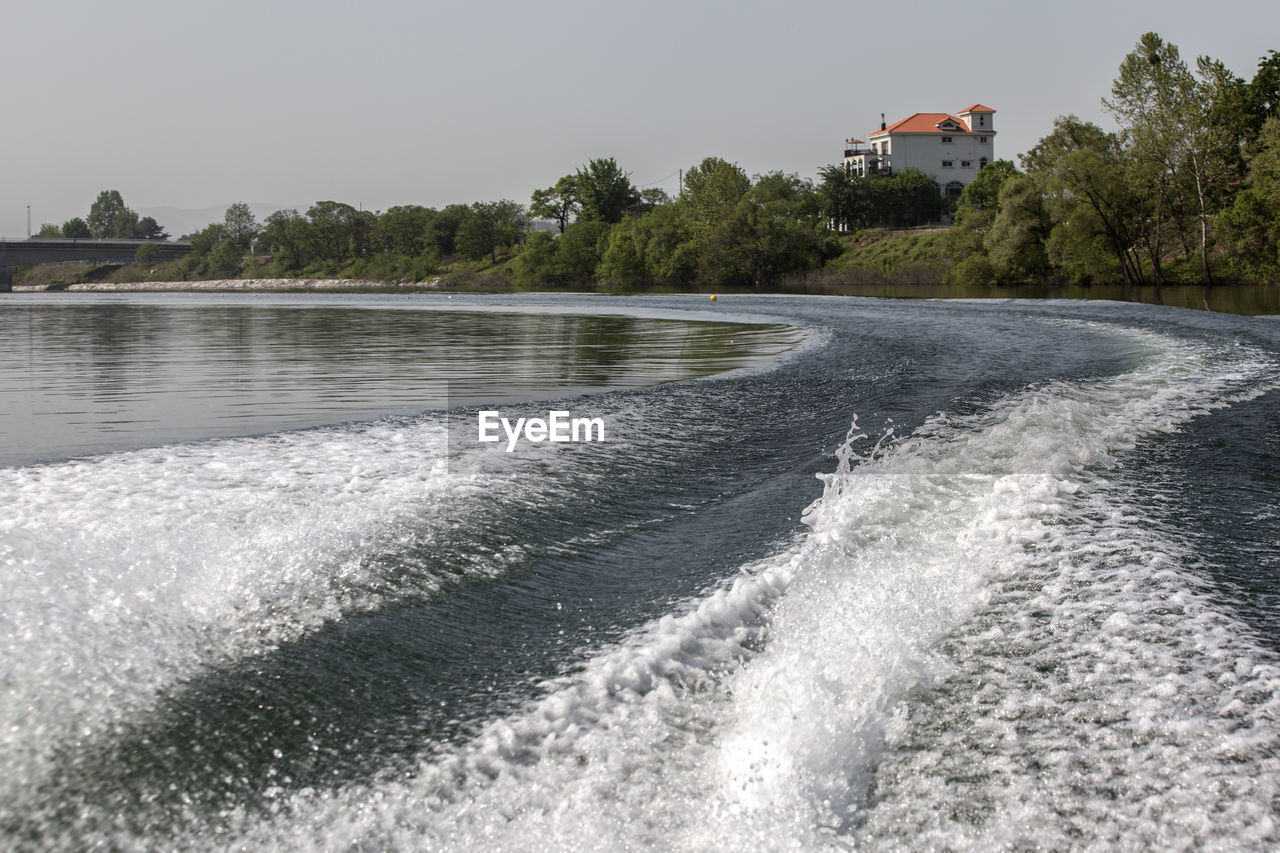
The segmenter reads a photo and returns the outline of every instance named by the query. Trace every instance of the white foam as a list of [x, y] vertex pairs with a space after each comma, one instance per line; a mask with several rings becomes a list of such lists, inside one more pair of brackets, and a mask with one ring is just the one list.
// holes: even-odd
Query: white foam
[[[472, 742], [443, 758], [430, 757], [405, 778], [288, 796], [271, 820], [240, 812], [225, 815], [235, 845], [321, 850], [349, 846], [396, 849], [810, 849], [854, 843], [982, 848], [1004, 844], [1180, 844], [1226, 838], [1255, 844], [1276, 834], [1266, 814], [1277, 775], [1275, 756], [1277, 694], [1272, 661], [1207, 598], [1107, 475], [1141, 439], [1273, 387], [1274, 363], [1247, 348], [1215, 348], [1139, 333], [1146, 355], [1130, 373], [1090, 382], [1054, 382], [1018, 393], [973, 416], [934, 418], [909, 438], [856, 459], [848, 452], [807, 517], [811, 533], [770, 561], [600, 654], [521, 713], [493, 723]], [[945, 722], [931, 730], [920, 709], [950, 688], [957, 692]], [[1040, 689], [1039, 665], [1065, 665], [1058, 689]], [[1102, 749], [1117, 713], [1116, 696], [1130, 733]], [[1111, 788], [1090, 789], [1110, 767]], [[1041, 764], [1034, 771], [1016, 766], [1030, 755]]]
[[[317, 430], [154, 449], [50, 465], [0, 470], [0, 589], [4, 589], [0, 623], [0, 748], [5, 757], [0, 797], [11, 804], [36, 785], [52, 748], [89, 738], [149, 705], [160, 691], [203, 668], [261, 652], [350, 612], [375, 606], [388, 599], [431, 596], [450, 576], [397, 559], [392, 574], [385, 572], [379, 554], [408, 554], [434, 537], [441, 526], [497, 491], [519, 495], [520, 461], [489, 464], [483, 459], [458, 459], [447, 472], [445, 427], [438, 419]], [[479, 576], [502, 571], [501, 555], [481, 555], [466, 570]]]

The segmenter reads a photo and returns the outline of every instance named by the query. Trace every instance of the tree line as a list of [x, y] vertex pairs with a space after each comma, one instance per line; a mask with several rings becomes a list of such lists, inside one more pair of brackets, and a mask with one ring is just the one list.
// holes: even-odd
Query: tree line
[[163, 240], [169, 237], [164, 228], [152, 217], [140, 217], [136, 211], [126, 206], [118, 190], [103, 190], [91, 205], [86, 217], [73, 217], [61, 225], [45, 223], [34, 236], [45, 239], [54, 238], [81, 239], [86, 238], [109, 239], [136, 239]]
[[1147, 32], [1123, 60], [1104, 106], [1118, 127], [1112, 132], [1071, 115], [1057, 118], [1051, 132], [1021, 158], [1021, 172], [1006, 160], [988, 167], [962, 193], [956, 223], [946, 237], [951, 281], [973, 284], [1008, 283], [1053, 280], [1077, 283], [1120, 282], [1138, 285], [1178, 282], [1280, 282], [1280, 53], [1269, 51], [1249, 81], [1235, 75], [1218, 60], [1200, 56], [1191, 68], [1175, 45]]
[[[858, 175], [841, 162], [819, 169], [816, 181], [777, 171], [751, 176], [730, 161], [710, 156], [687, 170], [677, 195], [637, 186], [613, 158], [597, 158], [533, 193], [527, 206], [508, 199], [434, 208], [408, 204], [373, 213], [336, 201], [318, 201], [304, 212], [282, 209], [258, 223], [245, 203], [232, 204], [223, 220], [191, 235], [192, 254], [176, 264], [180, 278], [235, 277], [252, 265], [255, 276], [315, 276], [422, 281], [461, 263], [494, 268], [522, 285], [553, 287], [595, 284], [771, 288], [820, 271], [848, 267], [855, 235], [868, 229], [904, 229], [955, 218], [940, 242], [935, 275], [956, 283], [1089, 282], [1280, 281], [1280, 53], [1269, 51], [1248, 81], [1206, 56], [1189, 68], [1176, 46], [1149, 32], [1123, 60], [1104, 108], [1117, 124], [1114, 132], [1066, 115], [1016, 165], [1007, 159], [989, 163], [953, 204], [945, 199], [931, 175], [909, 167], [890, 176]], [[102, 192], [85, 220], [74, 219], [57, 228], [60, 236], [165, 236], [153, 220], [137, 218], [114, 190]]]

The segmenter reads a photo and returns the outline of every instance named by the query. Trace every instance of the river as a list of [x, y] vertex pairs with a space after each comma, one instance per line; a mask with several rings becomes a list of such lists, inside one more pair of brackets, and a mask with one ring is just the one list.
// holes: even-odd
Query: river
[[[817, 849], [1155, 847], [1275, 848], [1280, 827], [1280, 320], [1112, 302], [913, 300], [809, 297], [371, 296], [99, 296], [31, 294], [0, 303], [9, 356], [0, 371], [5, 454], [0, 473], [0, 846], [21, 849]], [[528, 420], [563, 411], [604, 425], [601, 441], [478, 441], [482, 411]]]

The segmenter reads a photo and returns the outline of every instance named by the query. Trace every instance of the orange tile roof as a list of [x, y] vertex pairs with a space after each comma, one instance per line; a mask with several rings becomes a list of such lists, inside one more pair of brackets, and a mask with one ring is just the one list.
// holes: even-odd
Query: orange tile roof
[[946, 113], [918, 113], [889, 125], [884, 131], [876, 131], [872, 135], [894, 132], [899, 133], [946, 133], [951, 131], [941, 130], [938, 125], [949, 119], [957, 125], [960, 132], [969, 132], [968, 125], [961, 119]]
[[997, 111], [992, 108], [980, 104], [975, 104], [962, 111], [962, 113], [983, 112], [988, 112], [993, 113]]

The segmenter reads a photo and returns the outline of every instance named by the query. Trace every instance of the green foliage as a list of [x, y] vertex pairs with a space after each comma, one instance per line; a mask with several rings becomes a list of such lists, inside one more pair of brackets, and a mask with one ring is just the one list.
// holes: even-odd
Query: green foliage
[[1280, 54], [1275, 50], [1269, 50], [1266, 56], [1260, 58], [1257, 72], [1248, 85], [1246, 92], [1250, 141], [1260, 133], [1265, 122], [1270, 118], [1280, 117]]
[[1000, 159], [992, 162], [980, 169], [974, 180], [964, 187], [957, 204], [956, 221], [960, 222], [977, 211], [998, 211], [999, 195], [1001, 188], [1010, 177], [1020, 174], [1011, 161]]
[[121, 195], [117, 190], [103, 190], [91, 206], [86, 220], [92, 237], [101, 239], [123, 236], [120, 231], [127, 229], [126, 234], [132, 236], [132, 225], [136, 223], [136, 214], [130, 219], [128, 209], [125, 205]]
[[373, 213], [358, 210], [348, 204], [331, 201], [319, 201], [307, 210], [307, 217], [311, 226], [308, 232], [312, 252], [316, 258], [328, 260], [336, 264], [369, 254], [369, 246], [375, 220]]
[[1118, 137], [1072, 115], [1055, 119], [1053, 131], [1022, 157], [1023, 166], [1044, 195], [1051, 219], [1059, 224], [1074, 221], [1074, 229], [1080, 233], [1104, 236], [1126, 281], [1133, 284], [1146, 283], [1147, 269], [1143, 262], [1143, 245], [1149, 245], [1151, 221], [1147, 215], [1143, 199], [1130, 181], [1123, 147]]
[[560, 178], [554, 186], [536, 191], [532, 194], [529, 215], [534, 218], [552, 220], [556, 223], [561, 234], [565, 232], [570, 222], [581, 208], [578, 198], [578, 183], [576, 175], [567, 175]]
[[371, 241], [377, 252], [409, 257], [434, 253], [434, 247], [430, 241], [432, 224], [437, 215], [435, 210], [417, 205], [394, 206], [378, 217], [374, 225]]
[[221, 223], [214, 223], [190, 236], [191, 250], [191, 256], [201, 258], [211, 253], [215, 246], [227, 239], [226, 227]]
[[691, 234], [683, 210], [671, 205], [656, 207], [639, 217], [626, 218], [611, 230], [605, 243], [597, 275], [600, 279], [631, 287], [663, 282], [681, 285], [691, 283], [696, 273], [697, 261], [691, 242]]
[[750, 179], [741, 168], [718, 157], [707, 157], [699, 164], [686, 172], [681, 194], [678, 202], [693, 232], [701, 232], [714, 227], [722, 218], [740, 202], [751, 185]]
[[61, 227], [61, 236], [71, 239], [88, 238], [93, 236], [85, 220], [78, 217], [73, 217], [65, 222]]
[[604, 245], [613, 226], [605, 222], [588, 220], [576, 223], [569, 227], [557, 242], [555, 277], [561, 283], [587, 283], [592, 281], [603, 252]]
[[845, 164], [823, 167], [819, 173], [821, 181], [817, 188], [815, 197], [820, 211], [835, 228], [845, 232], [876, 226], [901, 228], [920, 226], [940, 221], [947, 210], [947, 206], [933, 177], [919, 169], [907, 167], [891, 177], [860, 176]]
[[74, 218], [63, 225], [64, 236], [75, 237], [92, 237], [102, 239], [164, 239], [168, 236], [160, 225], [151, 217], [140, 219], [136, 212], [126, 206], [120, 193], [116, 190], [103, 190], [91, 206], [86, 220]]
[[471, 206], [469, 215], [461, 220], [454, 236], [457, 253], [470, 260], [480, 260], [487, 255], [496, 262], [498, 248], [509, 249], [518, 243], [527, 231], [528, 221], [524, 208], [514, 201], [504, 200], [496, 202], [477, 202]]
[[843, 232], [849, 232], [869, 226], [871, 207], [868, 191], [869, 182], [862, 180], [850, 164], [842, 163], [822, 167], [819, 171], [820, 182], [817, 188], [817, 196], [821, 211], [836, 230]]
[[147, 243], [140, 246], [135, 253], [135, 261], [142, 263], [149, 263], [157, 256], [158, 250], [155, 245], [151, 243]]
[[228, 279], [238, 277], [243, 267], [243, 251], [237, 241], [228, 237], [216, 244], [209, 253], [205, 263], [205, 271], [214, 278], [221, 279]]
[[1007, 179], [1001, 188], [997, 205], [998, 211], [991, 226], [984, 239], [984, 244], [989, 260], [998, 280], [1003, 283], [1017, 283], [1033, 281], [1049, 274], [1050, 266], [1044, 245], [1051, 225], [1040, 190], [1033, 181], [1024, 176], [1014, 176]]
[[224, 216], [224, 225], [227, 238], [233, 241], [244, 251], [248, 251], [260, 230], [255, 217], [247, 203], [238, 202], [229, 206]]
[[855, 266], [877, 269], [889, 273], [913, 266], [930, 265], [941, 261], [947, 232], [938, 230], [898, 232], [881, 229], [872, 229], [854, 234], [845, 252], [830, 265], [837, 269]]
[[985, 252], [976, 252], [967, 256], [947, 272], [946, 283], [967, 287], [989, 287], [997, 285], [1000, 281], [999, 273], [995, 265]]
[[62, 228], [56, 224], [50, 223], [44, 223], [34, 236], [37, 238], [43, 238], [45, 239], [52, 238], [56, 239], [64, 236]]
[[1248, 154], [1248, 186], [1236, 196], [1231, 207], [1219, 214], [1217, 243], [1226, 250], [1228, 273], [1234, 278], [1247, 281], [1274, 281], [1280, 278], [1280, 117], [1267, 118]]
[[538, 232], [530, 236], [514, 264], [514, 270], [517, 280], [526, 284], [559, 286], [589, 284], [595, 280], [596, 272], [612, 231], [617, 227], [604, 222], [587, 220], [573, 223], [557, 238], [546, 232]]
[[[275, 212], [267, 217], [259, 245], [273, 255], [276, 272], [283, 274], [294, 274], [308, 266], [315, 258], [310, 223], [295, 210], [288, 209]], [[194, 252], [196, 240], [193, 234], [192, 243]]]
[[621, 222], [624, 215], [637, 211], [641, 199], [638, 190], [632, 185], [628, 174], [622, 171], [613, 158], [598, 158], [592, 160], [572, 177], [572, 183], [580, 209], [579, 216], [580, 220], [613, 223]]
[[157, 222], [154, 218], [149, 216], [141, 218], [136, 227], [134, 236], [141, 239], [158, 240], [163, 240], [169, 237], [168, 233]]
[[471, 215], [472, 211], [470, 205], [460, 204], [451, 204], [442, 209], [432, 220], [428, 230], [428, 242], [442, 258], [457, 253], [456, 239], [457, 233], [463, 221]]
[[878, 185], [882, 194], [880, 203], [895, 227], [914, 227], [940, 221], [946, 210], [946, 203], [935, 180], [931, 175], [913, 167], [908, 167], [899, 171], [892, 177], [881, 181]]

